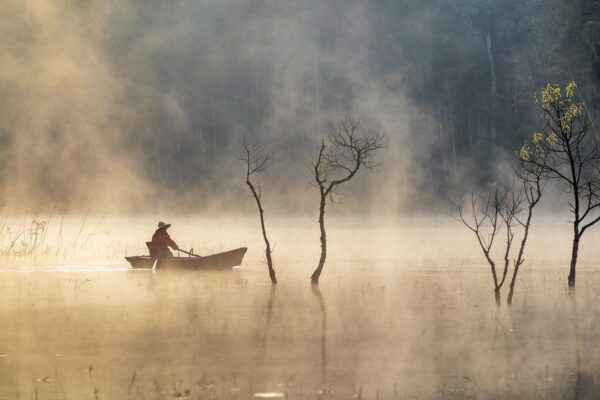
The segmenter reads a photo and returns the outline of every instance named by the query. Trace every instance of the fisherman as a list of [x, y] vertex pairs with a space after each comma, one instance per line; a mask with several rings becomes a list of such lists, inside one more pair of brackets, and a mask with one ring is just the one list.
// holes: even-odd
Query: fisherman
[[172, 225], [161, 221], [158, 223], [158, 227], [152, 237], [152, 241], [147, 244], [150, 250], [150, 256], [154, 258], [169, 258], [174, 256], [169, 249], [170, 246], [174, 250], [179, 250], [178, 245], [172, 240], [166, 230]]

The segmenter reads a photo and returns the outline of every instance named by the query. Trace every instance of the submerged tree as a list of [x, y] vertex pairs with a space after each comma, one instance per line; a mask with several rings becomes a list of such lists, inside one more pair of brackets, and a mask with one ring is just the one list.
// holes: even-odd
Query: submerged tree
[[[533, 215], [533, 210], [541, 198], [541, 178], [537, 171], [526, 171], [521, 168], [517, 173], [522, 182], [522, 187], [517, 189], [512, 186], [506, 186], [502, 189], [496, 189], [487, 196], [477, 197], [472, 194], [470, 199], [469, 210], [465, 212], [463, 203], [455, 203], [451, 214], [454, 218], [462, 223], [475, 234], [478, 243], [490, 267], [494, 286], [494, 295], [497, 306], [501, 306], [501, 289], [505, 283], [511, 265], [511, 254], [517, 228], [522, 227], [523, 234], [516, 258], [512, 259], [513, 270], [507, 304], [511, 305], [519, 268], [524, 262], [524, 254]], [[492, 250], [503, 228], [505, 232], [505, 244], [502, 263], [502, 268], [499, 272], [492, 255]], [[523, 205], [527, 201], [527, 215], [523, 218]]]
[[319, 217], [321, 252], [318, 266], [311, 276], [311, 284], [318, 284], [326, 259], [327, 246], [324, 216], [327, 197], [332, 201], [335, 189], [340, 185], [352, 179], [361, 167], [373, 172], [378, 165], [375, 161], [375, 155], [377, 151], [387, 146], [387, 140], [384, 134], [368, 129], [362, 129], [359, 122], [347, 116], [336, 124], [330, 124], [331, 132], [327, 138], [322, 140], [317, 157], [312, 163], [312, 168], [314, 172], [314, 179], [319, 190], [320, 196]]
[[262, 150], [259, 146], [254, 143], [250, 143], [244, 138], [240, 144], [241, 150], [241, 155], [239, 159], [244, 162], [246, 169], [246, 184], [250, 189], [258, 207], [262, 232], [265, 245], [265, 255], [270, 278], [273, 284], [277, 284], [276, 274], [273, 266], [271, 246], [267, 236], [264, 218], [264, 211], [261, 200], [262, 196], [262, 185], [259, 177], [256, 187], [252, 180], [253, 175], [260, 174], [266, 170], [271, 164], [271, 155]]
[[538, 168], [544, 177], [558, 182], [561, 190], [570, 196], [569, 209], [572, 214], [573, 240], [568, 283], [569, 287], [575, 287], [577, 257], [581, 237], [586, 231], [600, 220], [600, 216], [596, 211], [600, 206], [600, 142], [595, 133], [590, 131], [589, 120], [583, 103], [575, 100], [576, 83], [570, 81], [563, 90], [557, 85], [547, 85], [542, 91], [541, 101], [536, 98], [542, 122], [541, 131], [533, 133], [532, 144], [526, 142], [519, 151], [519, 157], [523, 165], [530, 169]]
[[[514, 193], [510, 188], [503, 191], [496, 189], [490, 195], [483, 197], [477, 197], [473, 194], [471, 195], [468, 214], [465, 212], [463, 203], [455, 203], [451, 214], [454, 218], [462, 223], [475, 234], [479, 245], [490, 267], [493, 280], [495, 300], [498, 307], [501, 305], [500, 291], [504, 283], [508, 270], [508, 266], [507, 257], [510, 252], [514, 235], [512, 228], [515, 215], [520, 205], [520, 198], [514, 198], [509, 208], [507, 207], [509, 194]], [[500, 232], [502, 222], [506, 223], [507, 236], [504, 271], [499, 279], [496, 263], [492, 257], [491, 253], [496, 239]]]
[[522, 185], [521, 190], [527, 204], [527, 210], [525, 219], [516, 216], [516, 220], [523, 229], [523, 235], [517, 257], [514, 261], [514, 265], [512, 277], [509, 286], [509, 293], [507, 299], [507, 304], [511, 306], [517, 277], [520, 268], [524, 261], [524, 252], [526, 245], [532, 220], [534, 207], [538, 204], [542, 196], [543, 178], [544, 171], [540, 168], [530, 165], [524, 165], [520, 159], [516, 174], [520, 178]]

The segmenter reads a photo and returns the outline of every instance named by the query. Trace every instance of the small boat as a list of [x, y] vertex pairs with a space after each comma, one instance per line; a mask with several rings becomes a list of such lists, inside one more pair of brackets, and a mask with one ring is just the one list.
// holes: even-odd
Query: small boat
[[[236, 249], [211, 255], [199, 257], [176, 257], [159, 259], [157, 263], [157, 268], [179, 268], [197, 270], [218, 270], [231, 269], [232, 267], [240, 265], [247, 250], [246, 247]], [[134, 269], [152, 269], [155, 261], [155, 259], [149, 256], [132, 256], [130, 257], [125, 257]]]

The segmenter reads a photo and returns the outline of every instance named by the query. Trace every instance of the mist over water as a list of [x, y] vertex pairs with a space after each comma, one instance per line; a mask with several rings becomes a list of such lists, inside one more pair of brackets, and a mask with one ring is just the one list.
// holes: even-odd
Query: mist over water
[[[589, 235], [580, 269], [581, 286], [572, 298], [566, 289], [565, 268], [569, 258], [569, 245], [559, 246], [570, 234], [564, 227], [540, 221], [519, 280], [512, 308], [496, 311], [487, 263], [473, 248], [471, 234], [451, 219], [414, 218], [402, 221], [366, 221], [331, 217], [329, 258], [319, 287], [311, 289], [308, 278], [318, 259], [318, 230], [311, 219], [271, 220], [279, 285], [270, 287], [255, 220], [232, 217], [210, 219], [172, 219], [171, 237], [203, 255], [243, 245], [250, 247], [241, 268], [223, 272], [204, 272], [129, 270], [122, 254], [140, 254], [141, 249], [124, 245], [143, 242], [153, 230], [153, 219], [104, 220], [103, 227], [111, 233], [91, 239], [101, 248], [116, 246], [112, 257], [97, 258], [84, 247], [56, 266], [15, 265], [0, 272], [2, 331], [0, 335], [0, 395], [10, 398], [18, 391], [21, 397], [67, 398], [92, 396], [96, 388], [100, 398], [174, 398], [187, 391], [190, 398], [251, 398], [256, 393], [287, 393], [290, 398], [348, 398], [362, 390], [364, 398], [412, 398], [488, 398], [562, 398], [576, 389], [576, 377], [581, 377], [585, 390], [598, 393], [593, 375], [600, 362], [596, 356], [594, 334], [600, 322], [594, 300], [600, 290], [596, 282], [600, 272], [593, 250], [599, 235]], [[64, 232], [78, 232], [80, 218], [76, 218]]]
[[[600, 106], [600, 9], [594, 0], [476, 1], [320, 0], [4, 0], [0, 6], [0, 399], [233, 399], [268, 398], [307, 399], [599, 399], [600, 354], [597, 350], [600, 230], [588, 229], [579, 249], [576, 291], [568, 289], [566, 275], [571, 257], [573, 234], [564, 187], [548, 182], [535, 213], [511, 307], [506, 306], [508, 279], [501, 292], [502, 307], [496, 307], [491, 271], [474, 234], [449, 216], [450, 203], [480, 196], [515, 181], [515, 152], [540, 127], [533, 95], [548, 83], [578, 81], [569, 98], [585, 107], [593, 130]], [[383, 146], [352, 178], [326, 197], [327, 259], [318, 285], [309, 285], [321, 252], [315, 163], [320, 145], [335, 123], [348, 117], [360, 122], [359, 132], [380, 132]], [[149, 254], [146, 246], [160, 220], [172, 224], [169, 232], [181, 249], [205, 256], [241, 247], [249, 248], [241, 266], [224, 271], [133, 270], [124, 257]], [[270, 167], [252, 178], [259, 189], [279, 284], [269, 282], [256, 204], [245, 184], [245, 164], [239, 160], [242, 137], [272, 155]], [[490, 255], [501, 272], [506, 231], [501, 232]], [[327, 162], [340, 161], [345, 153], [325, 152]], [[342, 169], [325, 176], [325, 184], [351, 170]]]
[[[5, 267], [45, 267], [83, 264], [100, 267], [128, 267], [125, 256], [149, 254], [145, 243], [151, 239], [157, 223], [154, 216], [101, 215], [97, 214], [64, 215], [50, 214], [19, 216], [4, 215], [0, 220], [0, 257]], [[455, 266], [465, 263], [472, 264], [485, 261], [473, 234], [448, 215], [431, 216], [427, 215], [366, 217], [348, 217], [334, 208], [327, 214], [328, 248], [328, 260], [398, 260], [404, 262], [438, 262], [442, 260]], [[264, 259], [264, 244], [261, 237], [258, 217], [254, 215], [173, 215], [160, 217], [172, 225], [168, 232], [184, 251], [193, 249], [196, 254], [207, 255], [243, 246], [249, 249], [244, 261]], [[278, 216], [267, 218], [269, 236], [273, 246], [275, 262], [285, 269], [288, 263], [304, 263], [303, 272], [308, 276], [320, 256], [319, 229], [316, 216], [310, 217]], [[551, 266], [568, 264], [571, 248], [571, 232], [567, 223], [568, 215], [551, 213], [537, 216], [532, 228], [526, 253], [528, 267], [543, 268], [547, 263]], [[597, 258], [595, 250], [600, 242], [600, 234], [592, 229], [582, 241], [582, 262], [593, 264]], [[45, 223], [45, 230], [38, 241], [39, 245], [30, 253], [23, 254], [21, 248], [33, 240], [26, 232], [30, 230], [32, 220]], [[503, 248], [499, 245], [491, 254], [496, 258], [503, 258]]]

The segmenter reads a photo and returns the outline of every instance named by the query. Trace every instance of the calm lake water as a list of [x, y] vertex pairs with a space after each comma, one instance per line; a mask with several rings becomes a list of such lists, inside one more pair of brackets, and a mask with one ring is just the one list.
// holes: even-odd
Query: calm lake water
[[363, 227], [351, 223], [330, 228], [330, 253], [319, 288], [310, 287], [308, 278], [318, 257], [318, 238], [313, 227], [277, 225], [273, 229], [276, 245], [275, 259], [280, 285], [271, 287], [261, 257], [259, 238], [241, 243], [241, 237], [257, 237], [256, 226], [213, 225], [212, 239], [225, 249], [247, 244], [250, 248], [242, 267], [227, 272], [131, 271], [120, 258], [83, 264], [7, 265], [0, 273], [0, 399], [159, 399], [182, 398], [205, 399], [245, 399], [265, 397], [359, 399], [507, 398], [597, 398], [600, 391], [600, 352], [597, 345], [600, 328], [600, 268], [593, 251], [597, 238], [591, 235], [584, 252], [575, 295], [566, 290], [566, 262], [563, 227], [547, 227], [532, 239], [531, 254], [521, 273], [511, 311], [504, 305], [499, 313], [494, 305], [490, 273], [476, 250], [474, 239], [454, 225], [419, 225]]

